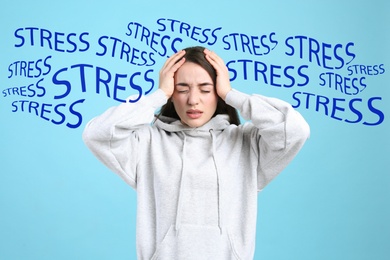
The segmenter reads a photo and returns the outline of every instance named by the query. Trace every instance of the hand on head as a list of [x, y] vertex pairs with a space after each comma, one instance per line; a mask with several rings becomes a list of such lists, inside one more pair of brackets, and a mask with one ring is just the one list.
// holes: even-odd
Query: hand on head
[[217, 76], [216, 83], [216, 89], [218, 96], [220, 96], [224, 101], [227, 94], [232, 88], [231, 89], [229, 74], [228, 69], [225, 64], [223, 60], [215, 53], [207, 49], [204, 50], [204, 51], [207, 61], [213, 66], [216, 71]]
[[169, 57], [166, 61], [160, 71], [159, 76], [159, 88], [164, 91], [168, 99], [172, 96], [174, 89], [174, 77], [175, 73], [185, 61], [184, 54], [185, 56], [185, 52], [186, 51], [182, 50]]
[[[185, 57], [185, 50], [181, 50], [170, 57], [166, 61], [160, 71], [159, 77], [159, 88], [163, 90], [168, 98], [170, 98], [174, 91], [174, 76], [176, 71], [186, 62]], [[227, 68], [223, 60], [215, 53], [207, 49], [204, 49], [204, 53], [207, 60], [214, 68], [217, 76], [216, 81], [216, 90], [218, 95], [224, 100], [228, 92], [232, 89], [230, 83], [229, 73]]]

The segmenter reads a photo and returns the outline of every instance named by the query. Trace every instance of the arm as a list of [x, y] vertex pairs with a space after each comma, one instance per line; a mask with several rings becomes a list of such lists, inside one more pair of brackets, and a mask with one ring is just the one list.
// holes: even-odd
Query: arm
[[301, 115], [289, 104], [281, 100], [258, 95], [248, 95], [232, 89], [226, 96], [226, 102], [240, 111], [241, 115], [247, 120], [251, 120], [255, 128], [251, 131], [252, 145], [255, 151], [258, 151], [258, 190], [262, 189], [279, 173], [286, 167], [297, 154], [311, 133], [309, 126]]
[[290, 104], [278, 99], [265, 97], [260, 95], [248, 95], [232, 89], [230, 83], [228, 70], [223, 60], [212, 51], [205, 49], [206, 58], [212, 65], [217, 73], [217, 80], [216, 87], [218, 95], [228, 104], [239, 110], [242, 116], [247, 120], [251, 120], [254, 126], [251, 131], [251, 142], [253, 150], [257, 151], [258, 163], [258, 190], [263, 189], [277, 174], [281, 172], [296, 155], [299, 151], [308, 137], [310, 132], [309, 126], [300, 114], [292, 108]]
[[144, 142], [148, 142], [149, 138], [147, 135], [143, 135], [139, 128], [143, 126], [148, 125], [153, 121], [155, 110], [165, 104], [168, 98], [171, 96], [174, 89], [174, 74], [177, 70], [185, 61], [184, 57], [185, 51], [180, 51], [167, 60], [160, 71], [159, 80], [159, 89], [155, 92], [148, 96], [144, 97], [136, 103], [125, 103], [109, 109], [100, 116], [93, 119], [87, 124], [83, 133], [83, 140], [95, 156], [109, 168], [116, 173], [130, 185], [134, 188], [136, 188], [138, 156], [139, 146]]
[[99, 116], [88, 122], [83, 133], [83, 139], [85, 143], [95, 156], [104, 164], [123, 179], [134, 188], [136, 188], [136, 172], [138, 149], [141, 141], [147, 141], [140, 136], [138, 129], [143, 126], [151, 123], [154, 117], [154, 113], [157, 108], [166, 103], [166, 94], [160, 89], [150, 95], [142, 98], [136, 103], [123, 103], [116, 107], [112, 107]]

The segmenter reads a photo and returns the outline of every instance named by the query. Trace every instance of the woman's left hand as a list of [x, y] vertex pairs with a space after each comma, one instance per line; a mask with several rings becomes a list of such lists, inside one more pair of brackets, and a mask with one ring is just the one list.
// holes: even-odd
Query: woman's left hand
[[227, 94], [231, 89], [229, 73], [228, 69], [223, 60], [215, 53], [205, 48], [204, 52], [206, 58], [214, 68], [216, 71], [217, 76], [216, 81], [216, 89], [218, 96], [220, 96], [224, 101], [225, 99]]

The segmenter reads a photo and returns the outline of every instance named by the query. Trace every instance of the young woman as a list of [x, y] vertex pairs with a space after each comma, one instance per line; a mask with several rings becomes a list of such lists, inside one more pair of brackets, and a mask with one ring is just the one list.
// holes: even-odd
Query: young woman
[[[124, 103], [107, 111], [87, 124], [83, 136], [85, 143], [99, 159], [137, 191], [137, 254], [139, 259], [253, 259], [255, 246], [257, 204], [257, 194], [276, 176], [280, 173], [299, 151], [309, 135], [309, 126], [297, 111], [287, 103], [280, 100], [259, 95], [247, 95], [231, 88], [228, 70], [222, 59], [213, 52], [201, 47], [191, 47], [174, 54], [165, 63], [160, 72], [159, 89], [135, 103]], [[243, 118], [251, 120], [241, 126], [235, 109], [239, 110]], [[154, 112], [162, 106], [161, 112], [153, 124]]]

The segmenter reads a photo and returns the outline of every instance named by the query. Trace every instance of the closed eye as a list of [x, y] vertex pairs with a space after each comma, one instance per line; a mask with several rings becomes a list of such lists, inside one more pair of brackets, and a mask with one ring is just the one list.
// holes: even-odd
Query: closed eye
[[191, 87], [187, 84], [185, 83], [177, 83], [175, 86], [175, 91], [178, 93], [187, 93], [189, 91], [189, 87]]
[[211, 91], [214, 87], [212, 83], [208, 82], [203, 82], [205, 83], [202, 83], [198, 85], [200, 89], [201, 93], [210, 93]]

